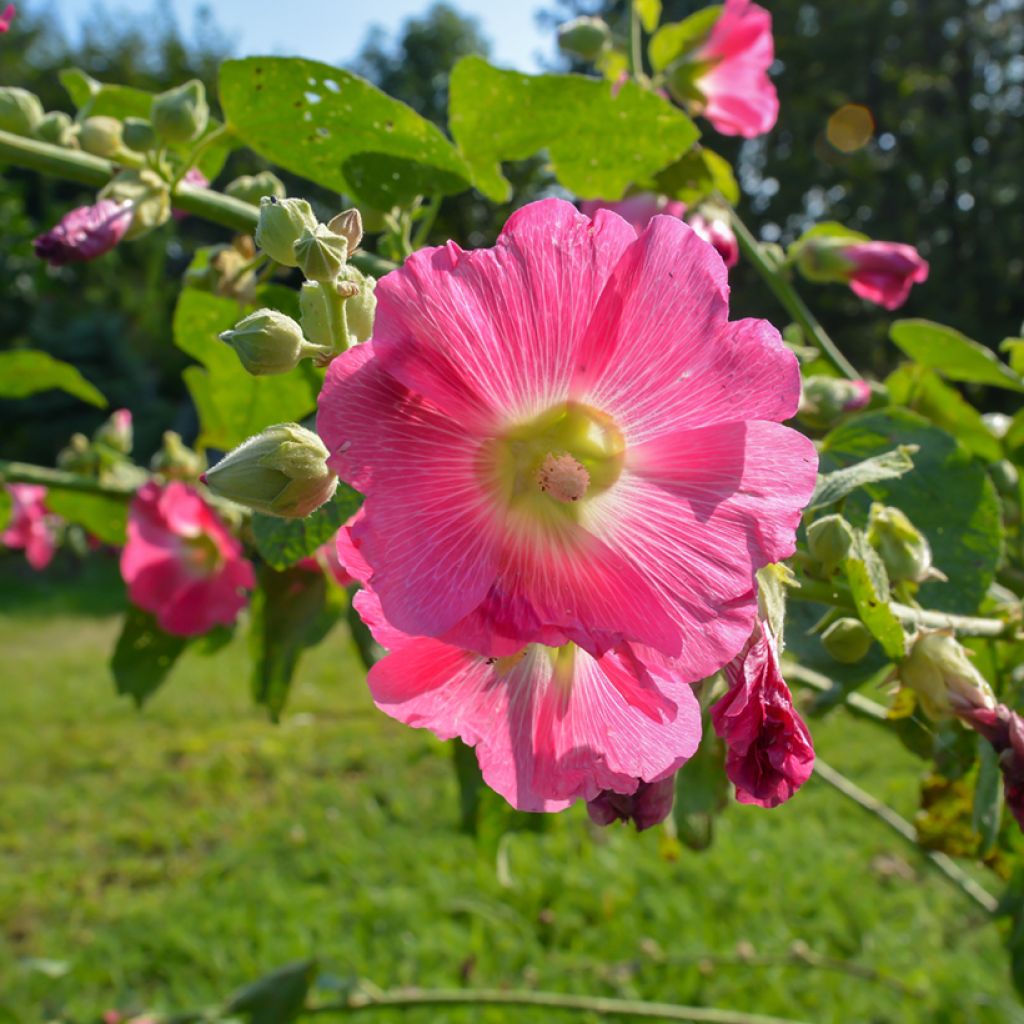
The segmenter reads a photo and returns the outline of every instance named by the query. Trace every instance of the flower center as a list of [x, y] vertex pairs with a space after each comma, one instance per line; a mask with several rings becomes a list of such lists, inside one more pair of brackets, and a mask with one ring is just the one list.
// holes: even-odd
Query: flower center
[[589, 474], [585, 467], [571, 455], [567, 453], [558, 454], [548, 453], [537, 473], [537, 483], [541, 490], [558, 502], [576, 502], [585, 495], [590, 482]]
[[182, 560], [195, 577], [206, 577], [212, 575], [219, 569], [222, 562], [221, 554], [213, 539], [204, 534], [184, 539], [181, 552]]

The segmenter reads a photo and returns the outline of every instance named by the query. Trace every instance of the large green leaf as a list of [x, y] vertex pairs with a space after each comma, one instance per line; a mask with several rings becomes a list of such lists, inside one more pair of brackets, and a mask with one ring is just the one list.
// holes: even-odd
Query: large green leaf
[[104, 409], [109, 403], [99, 390], [81, 375], [77, 369], [70, 364], [57, 359], [42, 351], [27, 349], [18, 349], [0, 353], [0, 398], [23, 398], [45, 390], [57, 389], [62, 390], [90, 404]]
[[875, 456], [833, 472], [819, 475], [811, 501], [807, 507], [808, 511], [824, 507], [836, 503], [861, 486], [880, 481], [899, 477], [913, 469], [912, 455], [917, 451], [916, 446], [900, 446], [892, 451]]
[[317, 975], [317, 964], [315, 960], [303, 960], [283, 966], [260, 979], [240, 989], [229, 998], [224, 1009], [224, 1016], [242, 1016], [251, 1024], [289, 1024], [297, 1019], [302, 1013], [308, 993]]
[[955, 381], [986, 384], [1024, 393], [1024, 378], [1002, 362], [988, 349], [952, 328], [923, 319], [897, 320], [890, 328], [890, 338], [904, 353], [917, 362], [934, 370], [942, 376]]
[[458, 61], [450, 80], [450, 130], [473, 169], [473, 184], [488, 197], [501, 202], [510, 195], [510, 186], [501, 173], [500, 161], [523, 159], [545, 148], [562, 185], [584, 198], [619, 199], [630, 184], [645, 180], [689, 150], [700, 134], [688, 117], [666, 100], [630, 81], [618, 88], [603, 80], [576, 75], [529, 75], [494, 68], [480, 57], [470, 56]]
[[319, 382], [316, 372], [307, 364], [290, 373], [277, 376], [255, 377], [246, 372], [232, 349], [218, 339], [218, 334], [234, 325], [248, 311], [233, 300], [187, 288], [181, 293], [174, 315], [174, 336], [177, 346], [203, 364], [185, 369], [183, 376], [198, 411], [201, 429], [198, 446], [230, 449], [265, 427], [276, 423], [300, 420], [315, 408]]
[[335, 536], [338, 530], [359, 507], [362, 501], [361, 495], [343, 483], [339, 483], [337, 491], [331, 500], [303, 519], [287, 519], [255, 513], [252, 521], [253, 531], [257, 549], [266, 562], [277, 570], [286, 569], [313, 553], [323, 544]]
[[131, 696], [140, 707], [163, 683], [174, 664], [189, 642], [189, 638], [170, 635], [160, 630], [152, 616], [139, 608], [130, 605], [110, 665], [119, 694]]
[[354, 74], [326, 64], [295, 58], [257, 57], [222, 63], [219, 82], [221, 103], [233, 132], [261, 156], [324, 187], [351, 194], [380, 209], [408, 203], [417, 195], [434, 193], [453, 194], [469, 188], [470, 171], [460, 155], [440, 130], [409, 107]]
[[49, 509], [69, 522], [78, 524], [100, 540], [108, 544], [119, 546], [125, 544], [128, 507], [127, 499], [101, 494], [92, 494], [61, 490], [51, 488], [47, 495], [46, 504]]
[[928, 539], [932, 547], [935, 566], [949, 577], [950, 583], [929, 582], [922, 585], [919, 597], [925, 606], [956, 613], [976, 612], [993, 577], [1002, 550], [1003, 534], [998, 496], [984, 469], [950, 435], [913, 413], [901, 410], [890, 410], [856, 415], [828, 435], [823, 441], [822, 470], [834, 470], [908, 443], [920, 446], [914, 457], [915, 470], [899, 478], [871, 483], [849, 496], [843, 513], [858, 525], [864, 525], [871, 499], [901, 508]]
[[719, 196], [732, 204], [738, 203], [740, 196], [740, 190], [731, 166], [727, 160], [705, 146], [696, 146], [681, 158], [656, 173], [649, 185], [650, 190], [681, 200], [689, 206], [695, 205], [705, 198]]

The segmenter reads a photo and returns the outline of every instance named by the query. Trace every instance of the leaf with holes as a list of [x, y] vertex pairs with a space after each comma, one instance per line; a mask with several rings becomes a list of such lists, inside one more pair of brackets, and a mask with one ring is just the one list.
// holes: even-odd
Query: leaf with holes
[[152, 615], [131, 605], [126, 614], [110, 665], [119, 694], [131, 696], [140, 708], [163, 683], [178, 658], [189, 643], [189, 638], [170, 635], [159, 629]]
[[82, 376], [78, 370], [70, 364], [57, 359], [40, 350], [17, 349], [0, 353], [0, 398], [23, 398], [46, 390], [59, 389], [99, 408], [105, 408], [109, 403], [97, 388]]

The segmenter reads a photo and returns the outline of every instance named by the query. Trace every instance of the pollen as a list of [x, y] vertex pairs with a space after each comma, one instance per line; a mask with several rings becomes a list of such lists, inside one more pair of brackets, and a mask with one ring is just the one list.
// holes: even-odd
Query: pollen
[[567, 504], [579, 501], [586, 493], [590, 484], [590, 476], [586, 468], [571, 455], [565, 452], [558, 453], [548, 452], [537, 472], [536, 481], [542, 491], [556, 501]]

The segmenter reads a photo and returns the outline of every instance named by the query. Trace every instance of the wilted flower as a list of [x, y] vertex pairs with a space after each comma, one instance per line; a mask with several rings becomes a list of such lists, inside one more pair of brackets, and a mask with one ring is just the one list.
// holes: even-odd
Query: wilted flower
[[686, 210], [685, 203], [648, 192], [641, 192], [626, 197], [620, 201], [587, 200], [580, 202], [580, 210], [584, 215], [593, 219], [599, 210], [608, 210], [617, 214], [629, 223], [638, 233], [644, 230], [653, 217], [660, 214], [673, 217], [682, 218]]
[[175, 480], [162, 488], [150, 481], [136, 493], [129, 510], [127, 541], [121, 555], [121, 573], [128, 587], [130, 600], [137, 606], [153, 613], [160, 628], [173, 635], [188, 636], [203, 634], [216, 626], [232, 624], [248, 599], [244, 591], [254, 588], [256, 581], [252, 565], [243, 557], [241, 544], [229, 532], [215, 512], [193, 489]]
[[992, 707], [983, 707], [962, 708], [957, 712], [962, 721], [988, 740], [999, 755], [999, 763], [1004, 782], [1004, 791], [1006, 802], [1019, 826], [1024, 830], [1024, 721], [1019, 714], [1002, 703]]
[[655, 782], [640, 782], [634, 794], [621, 794], [607, 789], [587, 803], [587, 809], [591, 820], [597, 825], [606, 826], [618, 821], [633, 822], [638, 832], [663, 822], [671, 812], [675, 794], [675, 773]]
[[132, 210], [129, 204], [103, 198], [93, 205], [76, 208], [65, 215], [55, 227], [35, 238], [34, 245], [36, 255], [53, 266], [62, 266], [68, 263], [90, 261], [110, 251], [125, 235], [132, 223]]
[[0, 535], [0, 542], [10, 549], [23, 549], [29, 565], [36, 570], [44, 569], [53, 558], [56, 549], [55, 518], [45, 509], [46, 488], [42, 486], [15, 483], [7, 485], [7, 490], [12, 500], [12, 509], [9, 523]]
[[898, 674], [899, 683], [914, 691], [925, 714], [933, 719], [947, 718], [971, 709], [996, 707], [996, 700], [989, 684], [971, 661], [967, 651], [954, 636], [947, 633], [922, 631], [918, 634], [908, 655], [899, 665]]

